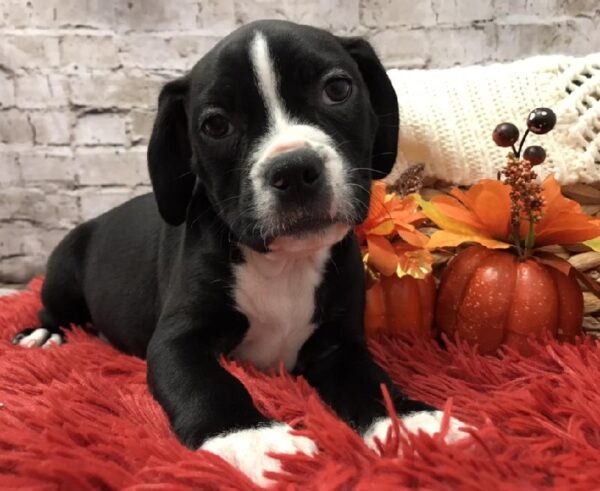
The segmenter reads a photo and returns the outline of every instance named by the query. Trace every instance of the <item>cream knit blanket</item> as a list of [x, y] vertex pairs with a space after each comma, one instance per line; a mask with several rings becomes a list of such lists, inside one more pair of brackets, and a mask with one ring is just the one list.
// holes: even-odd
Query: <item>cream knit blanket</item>
[[400, 135], [398, 160], [391, 179], [409, 165], [420, 162], [425, 164], [427, 175], [457, 184], [469, 184], [481, 178], [495, 177], [498, 169], [503, 166], [508, 149], [497, 147], [492, 140], [492, 130], [501, 122], [515, 123], [522, 134], [526, 127], [526, 117], [532, 109], [543, 106], [552, 108], [558, 117], [555, 129], [546, 135], [528, 135], [525, 146], [537, 144], [544, 146], [548, 156], [544, 164], [538, 168], [542, 178], [552, 172], [562, 184], [600, 182], [600, 52], [581, 58], [562, 56], [541, 56], [511, 63], [432, 70], [392, 70], [388, 72], [398, 96], [400, 111]]

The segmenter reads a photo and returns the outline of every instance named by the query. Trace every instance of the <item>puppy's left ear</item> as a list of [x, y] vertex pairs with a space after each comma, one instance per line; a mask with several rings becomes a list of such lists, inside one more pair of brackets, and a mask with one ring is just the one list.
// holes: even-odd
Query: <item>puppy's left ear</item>
[[187, 116], [185, 110], [185, 101], [189, 86], [188, 77], [182, 77], [166, 84], [160, 92], [158, 104], [158, 109], [147, 151], [148, 167], [152, 185], [159, 211], [163, 219], [171, 225], [179, 225], [185, 221], [188, 206], [195, 183], [196, 177], [191, 171], [190, 163], [192, 152], [188, 130]]
[[372, 151], [372, 160], [373, 178], [377, 179], [385, 177], [391, 171], [396, 159], [399, 133], [399, 112], [396, 94], [383, 66], [371, 45], [366, 40], [356, 37], [338, 37], [339, 41], [356, 62], [368, 89], [371, 103], [378, 120], [378, 128]]

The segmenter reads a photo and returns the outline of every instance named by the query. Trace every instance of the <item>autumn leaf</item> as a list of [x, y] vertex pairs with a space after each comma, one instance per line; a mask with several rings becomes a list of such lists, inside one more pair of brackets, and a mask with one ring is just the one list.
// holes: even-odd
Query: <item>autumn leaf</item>
[[[488, 234], [481, 224], [479, 227], [474, 226], [477, 222], [475, 217], [468, 216], [468, 219], [461, 219], [461, 212], [469, 211], [459, 203], [456, 207], [452, 205], [452, 211], [444, 213], [439, 209], [437, 204], [424, 200], [420, 195], [414, 195], [415, 200], [419, 203], [425, 215], [442, 230], [433, 233], [427, 244], [427, 248], [432, 249], [447, 247], [455, 247], [463, 243], [470, 242], [475, 242], [490, 248], [508, 248], [512, 245], [503, 241], [496, 240]], [[442, 205], [450, 205], [446, 200]]]
[[430, 273], [431, 273], [433, 261], [433, 257], [429, 251], [425, 249], [412, 247], [408, 244], [396, 243], [394, 246], [398, 259], [396, 274], [399, 278], [408, 275], [418, 279], [422, 279]]
[[600, 220], [584, 213], [578, 203], [563, 196], [560, 190], [560, 185], [553, 176], [549, 176], [542, 185], [542, 196], [545, 202], [542, 212], [542, 218], [535, 226], [535, 243], [537, 247], [556, 244], [570, 244], [588, 241], [599, 238], [600, 234]]
[[368, 261], [376, 270], [386, 276], [390, 276], [396, 272], [398, 262], [398, 258], [393, 247], [387, 238], [378, 236], [369, 236], [367, 239], [367, 247], [369, 252]]
[[593, 251], [600, 252], [600, 236], [597, 237], [583, 242], [586, 246], [590, 247]]
[[416, 222], [423, 221], [425, 217], [418, 209], [418, 205], [412, 197], [399, 198], [395, 193], [388, 193], [385, 188], [385, 184], [381, 181], [374, 181], [372, 186], [371, 199], [367, 218], [355, 229], [360, 242], [364, 243], [369, 235], [387, 236], [401, 231], [415, 244], [426, 242], [427, 238], [422, 233], [417, 231], [414, 225]]
[[461, 203], [466, 209], [472, 213], [473, 219], [480, 224], [480, 228], [486, 230], [490, 236], [497, 239], [504, 240], [510, 235], [510, 221], [511, 209], [510, 186], [496, 180], [485, 179], [476, 184], [464, 192], [455, 187], [451, 192], [451, 196]]
[[364, 256], [366, 269], [374, 271], [385, 276], [397, 275], [401, 277], [407, 274], [419, 278], [430, 272], [433, 259], [427, 250], [423, 249], [429, 240], [427, 236], [418, 230], [415, 225], [425, 220], [425, 215], [419, 211], [419, 205], [412, 196], [400, 198], [397, 194], [388, 192], [383, 182], [375, 181], [372, 186], [371, 200], [367, 217], [364, 222], [357, 226], [355, 230]]
[[478, 243], [490, 249], [503, 249], [510, 248], [511, 244], [493, 239], [479, 234], [460, 234], [447, 231], [440, 231], [433, 233], [427, 244], [428, 249], [434, 249], [456, 247], [464, 243]]

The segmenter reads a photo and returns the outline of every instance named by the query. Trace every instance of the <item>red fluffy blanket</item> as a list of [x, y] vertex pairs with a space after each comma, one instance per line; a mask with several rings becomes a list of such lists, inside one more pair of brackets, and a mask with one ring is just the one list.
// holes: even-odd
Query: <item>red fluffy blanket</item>
[[[265, 375], [231, 363], [226, 367], [245, 384], [262, 411], [275, 418], [289, 422], [318, 444], [320, 451], [316, 456], [281, 456], [283, 472], [272, 476], [276, 488], [291, 490], [380, 490], [409, 488], [487, 490], [569, 489], [574, 490], [600, 489], [600, 343], [588, 338], [576, 346], [553, 343], [537, 347], [535, 356], [526, 359], [509, 352], [500, 358], [478, 356], [465, 347], [443, 350], [430, 340], [385, 338], [371, 344], [376, 357], [410, 396], [436, 405], [473, 426], [472, 437], [449, 446], [441, 438], [420, 434], [404, 438], [393, 431], [377, 453], [368, 449], [360, 438], [330, 412], [306, 383], [284, 374]], [[65, 346], [41, 350], [16, 347], [8, 342], [15, 331], [36, 324], [40, 282], [35, 280], [29, 290], [0, 300], [0, 489], [86, 490], [91, 489], [194, 489], [245, 490], [257, 488], [241, 473], [211, 453], [189, 451], [177, 442], [160, 407], [147, 392], [144, 361], [126, 355], [80, 330], [74, 330]]]

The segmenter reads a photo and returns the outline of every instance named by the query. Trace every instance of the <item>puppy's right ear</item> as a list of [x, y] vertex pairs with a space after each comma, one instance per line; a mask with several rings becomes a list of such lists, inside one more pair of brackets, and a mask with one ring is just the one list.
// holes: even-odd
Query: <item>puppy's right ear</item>
[[378, 128], [375, 138], [372, 153], [372, 168], [376, 173], [373, 177], [377, 179], [387, 176], [391, 171], [396, 160], [399, 132], [399, 112], [397, 95], [384, 67], [370, 43], [360, 37], [338, 37], [337, 39], [355, 61], [360, 71], [369, 93], [370, 102], [378, 120]]
[[188, 205], [190, 201], [196, 178], [190, 167], [192, 152], [188, 128], [188, 123], [185, 108], [185, 101], [189, 86], [189, 80], [187, 76], [167, 83], [160, 92], [157, 114], [149, 143], [147, 156], [149, 173], [159, 211], [163, 219], [171, 225], [179, 225], [185, 221]]

